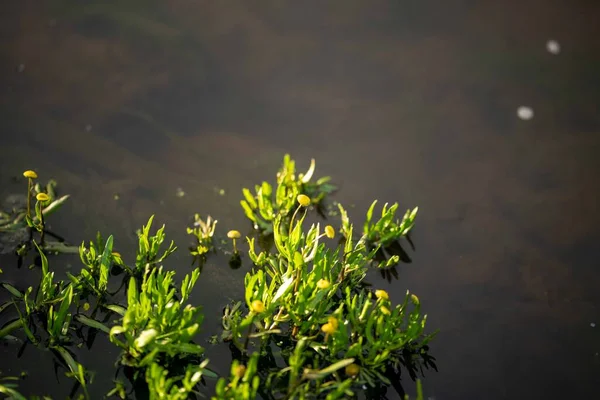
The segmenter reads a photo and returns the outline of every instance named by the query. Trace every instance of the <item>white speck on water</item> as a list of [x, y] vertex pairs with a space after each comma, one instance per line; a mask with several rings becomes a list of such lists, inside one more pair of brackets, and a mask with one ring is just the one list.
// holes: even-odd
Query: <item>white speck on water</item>
[[25, 70], [25, 65], [23, 64], [19, 64], [18, 68], [17, 69], [18, 72], [21, 73]]
[[589, 324], [591, 325], [590, 326], [593, 328], [597, 327], [595, 326], [597, 325], [593, 322]]
[[560, 53], [561, 47], [560, 49], [560, 44], [555, 40], [548, 40], [546, 44], [546, 48], [548, 52], [554, 55], [558, 55]]
[[85, 127], [86, 132], [90, 132], [92, 130], [92, 126], [91, 124], [87, 124]]
[[180, 198], [185, 196], [185, 193], [182, 188], [177, 188], [176, 191], [176, 196]]
[[517, 115], [520, 119], [525, 120], [529, 120], [533, 118], [534, 114], [534, 112], [532, 108], [525, 106], [520, 106], [517, 110]]

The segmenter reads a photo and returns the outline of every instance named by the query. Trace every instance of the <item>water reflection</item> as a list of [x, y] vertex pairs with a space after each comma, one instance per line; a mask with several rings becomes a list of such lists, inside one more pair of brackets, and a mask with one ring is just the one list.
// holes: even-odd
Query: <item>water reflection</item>
[[[373, 198], [421, 208], [414, 235], [419, 252], [406, 251], [413, 263], [400, 269], [400, 280], [374, 282], [388, 287], [393, 300], [398, 301], [408, 288], [420, 296], [431, 327], [442, 330], [432, 345], [442, 372], [427, 377], [426, 394], [442, 399], [564, 396], [590, 398], [599, 369], [597, 330], [588, 325], [598, 319], [596, 251], [600, 218], [597, 207], [600, 140], [598, 108], [599, 29], [593, 18], [600, 9], [591, 1], [563, 5], [534, 0], [524, 2], [350, 2], [343, 7], [281, 3], [155, 1], [99, 4], [62, 0], [42, 3], [10, 2], [0, 17], [0, 33], [5, 44], [0, 52], [0, 116], [2, 120], [1, 197], [19, 191], [10, 178], [29, 168], [43, 171], [43, 178], [55, 177], [73, 199], [65, 209], [68, 218], [52, 220], [52, 229], [72, 242], [95, 236], [96, 230], [113, 233], [124, 250], [135, 244], [135, 230], [154, 212], [181, 249], [190, 241], [183, 230], [193, 212], [218, 216], [223, 231], [247, 225], [239, 208], [240, 190], [273, 174], [286, 150], [307, 163], [313, 156], [322, 175], [332, 175], [342, 188], [336, 199], [347, 205], [352, 219], [361, 219]], [[203, 269], [202, 293], [195, 301], [206, 305], [206, 314], [216, 311], [240, 290], [233, 282], [242, 278], [245, 269], [229, 270], [226, 259], [209, 259]], [[51, 368], [51, 358], [27, 350], [15, 370], [32, 363]], [[533, 120], [519, 121], [515, 112], [522, 103], [536, 110]], [[560, 55], [548, 54], [544, 45], [551, 36], [561, 43]], [[47, 394], [56, 389], [54, 382], [41, 381], [37, 389]], [[173, 260], [185, 272], [190, 262], [185, 254]], [[215, 356], [215, 366], [225, 372], [230, 360]], [[98, 385], [113, 379], [99, 372]], [[9, 277], [26, 285], [26, 277]], [[215, 187], [224, 189], [226, 196], [217, 195]], [[174, 195], [182, 187], [184, 197]]]

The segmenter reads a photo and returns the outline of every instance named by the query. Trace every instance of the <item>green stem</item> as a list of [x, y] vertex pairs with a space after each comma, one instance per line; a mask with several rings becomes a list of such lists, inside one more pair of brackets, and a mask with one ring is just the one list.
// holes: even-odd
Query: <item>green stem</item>
[[28, 178], [28, 182], [27, 201], [27, 215], [30, 219], [31, 217], [30, 213], [31, 195], [31, 187], [32, 183], [31, 178]]

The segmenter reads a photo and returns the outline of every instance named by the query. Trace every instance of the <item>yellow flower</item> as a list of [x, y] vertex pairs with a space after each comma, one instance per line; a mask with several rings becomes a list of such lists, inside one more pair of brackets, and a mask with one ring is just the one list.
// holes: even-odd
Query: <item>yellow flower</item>
[[235, 230], [231, 230], [227, 233], [227, 237], [231, 239], [237, 239], [241, 237], [241, 235], [239, 231]]
[[87, 302], [86, 301], [83, 305], [83, 307], [84, 311], [88, 311], [90, 308], [90, 304]]
[[121, 257], [120, 253], [116, 252], [113, 252], [111, 253], [113, 257], [116, 257], [121, 258]]
[[329, 335], [329, 334], [333, 334], [336, 330], [336, 327], [330, 323], [325, 323], [327, 324], [322, 325], [321, 330], [325, 333]]
[[330, 225], [327, 225], [325, 228], [325, 233], [328, 238], [333, 239], [335, 236], [335, 232], [334, 228]]
[[346, 375], [354, 377], [355, 376], [359, 374], [360, 370], [360, 366], [357, 366], [359, 365], [353, 363], [347, 366], [346, 365], [345, 371]]
[[303, 194], [301, 194], [297, 196], [297, 200], [300, 205], [304, 207], [308, 207], [310, 205], [311, 201], [311, 199], [307, 196]]
[[38, 176], [36, 172], [32, 170], [28, 170], [23, 173], [24, 178], [25, 177], [31, 179], [36, 179]]
[[390, 315], [391, 313], [391, 312], [387, 307], [383, 306], [381, 306], [380, 309], [381, 312], [386, 315]]
[[320, 279], [317, 283], [317, 287], [320, 289], [326, 289], [330, 287], [331, 285], [329, 281], [325, 279]]
[[254, 300], [251, 304], [251, 311], [252, 311], [256, 313], [260, 313], [264, 312], [265, 308], [265, 307], [264, 303], [260, 300]]
[[37, 201], [42, 202], [50, 200], [50, 197], [45, 193], [38, 193], [36, 196]]
[[339, 325], [338, 321], [335, 317], [331, 316], [329, 317], [328, 318], [328, 324], [329, 324], [335, 329], [333, 330], [337, 330], [337, 329]]
[[246, 371], [246, 367], [243, 365], [239, 365], [234, 368], [234, 373], [236, 377], [240, 378], [240, 379], [244, 377]]
[[387, 292], [384, 290], [379, 289], [381, 290], [375, 290], [375, 294], [378, 299], [389, 300], [389, 296]]

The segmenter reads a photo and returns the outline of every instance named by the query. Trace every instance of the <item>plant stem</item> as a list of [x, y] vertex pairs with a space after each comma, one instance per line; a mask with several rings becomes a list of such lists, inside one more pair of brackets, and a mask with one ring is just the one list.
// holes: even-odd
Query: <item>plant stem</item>
[[31, 217], [30, 212], [31, 194], [31, 188], [32, 182], [31, 178], [28, 178], [28, 182], [27, 201], [27, 215], [30, 219]]

